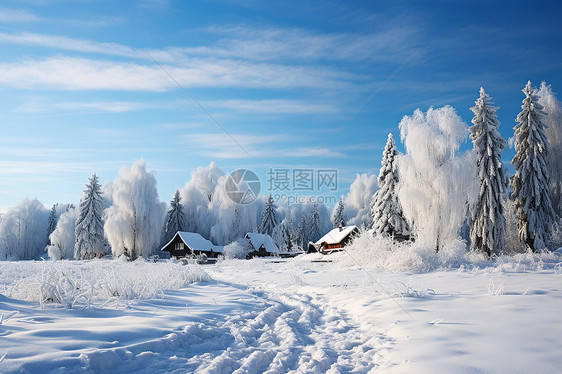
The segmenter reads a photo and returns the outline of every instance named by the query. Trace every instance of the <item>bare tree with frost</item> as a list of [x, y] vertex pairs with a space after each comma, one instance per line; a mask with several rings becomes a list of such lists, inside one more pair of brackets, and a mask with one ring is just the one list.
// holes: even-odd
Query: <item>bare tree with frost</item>
[[86, 186], [80, 203], [78, 207], [78, 216], [75, 227], [75, 235], [74, 258], [78, 260], [85, 259], [99, 258], [107, 253], [107, 242], [104, 235], [104, 225], [103, 218], [104, 204], [102, 196], [102, 191], [96, 174], [93, 174]]
[[551, 225], [555, 219], [555, 215], [550, 198], [549, 185], [550, 178], [547, 163], [548, 156], [550, 149], [546, 135], [545, 114], [542, 110], [543, 106], [539, 102], [539, 97], [533, 89], [530, 80], [522, 91], [525, 95], [522, 106], [522, 110], [516, 118], [517, 124], [514, 128], [515, 132], [515, 146], [516, 154], [511, 162], [517, 171], [511, 182], [513, 190], [512, 198], [515, 202], [518, 220], [518, 228], [519, 238], [530, 248], [534, 251], [545, 248]]
[[476, 160], [476, 169], [479, 186], [477, 195], [470, 208], [469, 222], [471, 249], [481, 251], [490, 256], [494, 253], [502, 252], [505, 243], [506, 221], [504, 213], [504, 204], [506, 196], [507, 177], [501, 161], [501, 153], [507, 144], [499, 132], [499, 123], [496, 113], [497, 109], [490, 100], [490, 96], [480, 87], [480, 95], [471, 110], [474, 114], [472, 121], [473, 125], [469, 129], [474, 148]]
[[2, 215], [2, 219], [0, 223], [0, 259], [15, 260], [29, 260], [36, 259], [43, 255], [47, 243], [46, 238], [48, 227], [49, 210], [44, 207], [43, 204], [36, 199], [24, 199], [18, 206], [11, 208]]
[[547, 115], [544, 121], [547, 127], [545, 131], [550, 148], [550, 152], [547, 155], [547, 164], [550, 174], [550, 181], [551, 199], [553, 207], [559, 218], [562, 218], [562, 107], [556, 96], [552, 90], [550, 85], [546, 85], [546, 82], [542, 82], [538, 93], [539, 99], [539, 103], [543, 106], [543, 110]]
[[462, 155], [458, 154], [461, 142], [467, 140], [468, 128], [450, 105], [435, 109], [431, 108], [425, 113], [418, 109], [410, 116], [404, 116], [399, 126], [406, 153], [398, 159], [398, 168], [400, 175], [398, 195], [404, 214], [420, 245], [434, 246], [436, 251], [458, 239], [460, 229], [466, 217], [467, 192], [474, 181], [474, 164], [471, 151]]
[[170, 203], [170, 208], [167, 213], [163, 230], [162, 241], [164, 244], [169, 242], [178, 231], [185, 231], [186, 227], [185, 218], [184, 208], [181, 203], [181, 199], [180, 194], [178, 189], [174, 195]]
[[404, 237], [410, 234], [409, 226], [403, 214], [401, 204], [398, 198], [397, 187], [399, 180], [396, 158], [398, 154], [392, 133], [389, 133], [386, 145], [383, 154], [378, 180], [379, 188], [373, 196], [371, 204], [372, 226], [371, 225], [374, 235], [392, 236], [399, 236]]
[[259, 233], [265, 234], [272, 235], [273, 231], [278, 224], [278, 220], [276, 216], [276, 207], [272, 195], [270, 194], [266, 202], [262, 215], [262, 219], [261, 224], [259, 228]]
[[138, 160], [129, 168], [123, 168], [118, 178], [112, 183], [112, 199], [113, 205], [106, 210], [106, 218], [104, 229], [114, 256], [125, 256], [132, 260], [140, 257], [149, 257], [159, 246], [165, 211], [165, 203], [161, 202], [158, 195], [156, 178], [153, 173], [147, 172], [144, 160]]

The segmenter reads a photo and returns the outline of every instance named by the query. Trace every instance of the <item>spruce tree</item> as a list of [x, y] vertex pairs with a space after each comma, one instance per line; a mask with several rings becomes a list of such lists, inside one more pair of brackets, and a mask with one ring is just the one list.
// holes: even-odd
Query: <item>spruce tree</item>
[[344, 206], [343, 201], [343, 197], [340, 197], [340, 199], [337, 206], [336, 207], [333, 218], [333, 227], [336, 228], [344, 227], [345, 225], [345, 221], [343, 216]]
[[186, 227], [184, 208], [181, 203], [181, 199], [180, 195], [179, 190], [176, 190], [174, 196], [170, 202], [170, 208], [167, 212], [166, 218], [163, 229], [162, 241], [164, 245], [169, 242], [178, 231], [185, 231]]
[[515, 202], [518, 221], [518, 231], [520, 239], [530, 248], [534, 251], [545, 248], [550, 228], [555, 216], [549, 194], [549, 172], [546, 161], [549, 151], [549, 145], [545, 133], [543, 106], [538, 103], [538, 97], [531, 86], [530, 80], [523, 90], [525, 97], [523, 101], [522, 110], [516, 118], [518, 124], [514, 127], [515, 133], [515, 146], [516, 154], [511, 162], [517, 171], [511, 182], [513, 190], [512, 198]]
[[278, 225], [278, 220], [276, 216], [276, 207], [271, 193], [268, 198], [262, 215], [262, 219], [261, 224], [259, 229], [259, 233], [266, 234], [271, 236], [275, 227]]
[[107, 243], [104, 236], [104, 224], [102, 219], [104, 207], [101, 188], [98, 182], [98, 178], [95, 173], [90, 179], [90, 183], [87, 186], [78, 208], [78, 218], [76, 222], [75, 232], [76, 242], [74, 255], [75, 259], [89, 259], [103, 256], [107, 251]]
[[390, 236], [409, 236], [410, 232], [408, 224], [403, 215], [402, 207], [398, 198], [396, 189], [399, 179], [396, 158], [398, 154], [392, 133], [389, 133], [383, 154], [378, 179], [379, 189], [374, 194], [371, 202], [372, 230], [375, 235]]
[[296, 235], [295, 233], [296, 239], [297, 247], [304, 251], [308, 250], [309, 235], [308, 237], [307, 222], [306, 217], [307, 216], [303, 215], [297, 226], [296, 231]]
[[320, 233], [320, 217], [318, 209], [318, 204], [314, 202], [313, 207], [313, 208], [310, 219], [309, 234], [308, 236], [310, 241], [315, 242], [319, 240], [321, 236]]
[[506, 222], [504, 214], [504, 204], [506, 197], [507, 178], [501, 160], [501, 153], [507, 144], [498, 131], [500, 125], [496, 113], [497, 109], [490, 100], [490, 96], [485, 93], [484, 89], [480, 87], [480, 96], [475, 102], [475, 106], [470, 109], [474, 113], [473, 124], [469, 129], [476, 156], [476, 169], [478, 181], [478, 194], [470, 209], [469, 224], [471, 249], [483, 251], [489, 256], [502, 251], [505, 243]]
[[56, 209], [58, 204], [53, 204], [52, 208], [50, 212], [48, 224], [47, 241], [48, 245], [51, 245], [50, 235], [53, 233], [56, 228], [58, 219], [57, 215], [57, 211]]

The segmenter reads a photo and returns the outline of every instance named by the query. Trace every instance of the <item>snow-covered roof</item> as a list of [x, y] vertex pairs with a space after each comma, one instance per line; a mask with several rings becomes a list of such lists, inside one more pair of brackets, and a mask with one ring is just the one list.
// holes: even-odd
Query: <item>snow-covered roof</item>
[[273, 241], [273, 240], [269, 235], [265, 234], [251, 233], [247, 233], [246, 237], [251, 243], [255, 250], [259, 250], [259, 248], [263, 245], [264, 249], [268, 252], [273, 253], [278, 253], [279, 249]]
[[174, 236], [170, 242], [163, 247], [165, 247], [175, 239], [178, 234], [182, 240], [191, 250], [208, 251], [218, 252], [222, 252], [224, 246], [219, 246], [214, 244], [210, 241], [201, 236], [199, 233], [187, 232], [178, 231]]
[[354, 225], [350, 226], [346, 226], [339, 228], [335, 228], [326, 234], [315, 243], [315, 245], [320, 245], [325, 242], [328, 244], [335, 244], [339, 243], [349, 235], [358, 228]]

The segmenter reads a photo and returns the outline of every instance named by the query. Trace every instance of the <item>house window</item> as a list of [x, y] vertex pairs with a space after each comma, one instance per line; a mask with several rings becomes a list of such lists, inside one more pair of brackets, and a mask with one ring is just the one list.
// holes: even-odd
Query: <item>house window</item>
[[175, 250], [178, 251], [184, 250], [184, 243], [182, 242], [180, 243], [176, 243], [175, 246]]

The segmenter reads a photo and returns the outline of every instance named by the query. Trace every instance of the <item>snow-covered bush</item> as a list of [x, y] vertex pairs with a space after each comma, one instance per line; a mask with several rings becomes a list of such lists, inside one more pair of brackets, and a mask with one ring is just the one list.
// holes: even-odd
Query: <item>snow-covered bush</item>
[[244, 238], [241, 238], [227, 245], [223, 249], [223, 254], [226, 259], [245, 259], [247, 254], [252, 251], [252, 249], [248, 240]]
[[359, 267], [388, 270], [394, 272], [403, 272], [422, 273], [440, 270], [451, 270], [458, 269], [466, 271], [479, 271], [524, 272], [531, 269], [540, 270], [547, 268], [554, 269], [562, 263], [562, 256], [558, 253], [545, 252], [537, 253], [527, 252], [510, 255], [493, 256], [491, 259], [481, 252], [467, 251], [465, 243], [459, 240], [452, 241], [436, 252], [432, 246], [424, 246], [417, 243], [408, 242], [396, 243], [391, 239], [373, 235], [363, 230], [357, 238], [347, 246], [345, 251], [330, 256], [334, 259], [333, 266], [338, 267]]
[[76, 241], [75, 232], [75, 226], [78, 215], [78, 209], [74, 208], [71, 208], [60, 216], [55, 230], [51, 233], [50, 238], [51, 245], [48, 248], [49, 257], [53, 260], [66, 259], [74, 259], [75, 241]]

